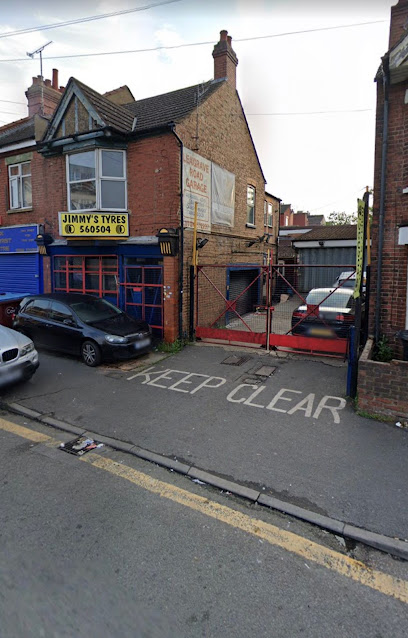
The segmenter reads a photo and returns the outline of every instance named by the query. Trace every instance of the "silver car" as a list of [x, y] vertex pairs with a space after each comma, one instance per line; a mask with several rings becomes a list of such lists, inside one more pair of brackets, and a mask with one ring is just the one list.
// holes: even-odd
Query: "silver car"
[[0, 325], [0, 387], [23, 380], [30, 379], [39, 366], [38, 354], [32, 341], [24, 335], [10, 328]]

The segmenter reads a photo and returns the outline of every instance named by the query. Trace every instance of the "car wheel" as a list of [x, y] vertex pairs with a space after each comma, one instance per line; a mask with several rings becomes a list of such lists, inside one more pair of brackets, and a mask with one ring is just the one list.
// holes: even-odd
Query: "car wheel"
[[84, 363], [90, 367], [94, 367], [98, 366], [101, 362], [102, 358], [100, 349], [98, 345], [92, 341], [88, 340], [84, 341], [81, 347], [81, 356]]

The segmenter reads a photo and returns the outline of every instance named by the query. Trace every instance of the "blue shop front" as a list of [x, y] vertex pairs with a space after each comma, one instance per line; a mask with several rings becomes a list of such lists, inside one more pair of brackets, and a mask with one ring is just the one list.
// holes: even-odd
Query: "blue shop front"
[[53, 291], [74, 292], [97, 295], [118, 306], [132, 316], [147, 321], [156, 335], [163, 337], [163, 262], [158, 243], [156, 237], [130, 238], [124, 241], [86, 240], [56, 241], [47, 248], [51, 261], [51, 287]]

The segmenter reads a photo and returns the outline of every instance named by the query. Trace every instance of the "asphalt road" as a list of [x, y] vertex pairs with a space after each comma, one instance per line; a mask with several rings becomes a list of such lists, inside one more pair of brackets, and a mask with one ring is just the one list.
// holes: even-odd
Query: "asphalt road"
[[[200, 468], [260, 489], [281, 499], [357, 526], [393, 537], [407, 538], [408, 478], [408, 432], [387, 424], [358, 416], [344, 398], [347, 368], [336, 363], [302, 359], [294, 360], [279, 359], [245, 350], [233, 354], [248, 358], [239, 366], [222, 363], [234, 353], [219, 347], [190, 346], [177, 354], [162, 360], [143, 373], [107, 368], [90, 369], [75, 359], [40, 353], [41, 367], [29, 383], [15, 387], [3, 394], [3, 401], [13, 402], [108, 436], [131, 442], [154, 452], [184, 460]], [[262, 366], [274, 367], [269, 376], [257, 374]]]
[[[86, 462], [59, 450], [52, 440], [31, 441], [32, 431], [62, 441], [68, 438], [52, 429], [14, 416], [11, 422], [27, 428], [23, 433], [3, 430], [11, 427], [8, 414], [0, 414], [0, 443], [0, 508], [2, 521], [0, 551], [0, 633], [2, 638], [49, 637], [153, 638], [158, 637], [229, 637], [245, 636], [333, 638], [353, 637], [404, 638], [408, 630], [408, 589], [406, 564], [358, 546], [350, 559], [343, 545], [330, 535], [258, 507], [253, 507], [141, 460], [104, 448]], [[291, 531], [286, 549], [279, 545]], [[279, 534], [264, 535], [273, 527]], [[315, 561], [308, 556], [312, 545]], [[160, 494], [151, 490], [160, 484]], [[221, 507], [224, 520], [216, 514]]]

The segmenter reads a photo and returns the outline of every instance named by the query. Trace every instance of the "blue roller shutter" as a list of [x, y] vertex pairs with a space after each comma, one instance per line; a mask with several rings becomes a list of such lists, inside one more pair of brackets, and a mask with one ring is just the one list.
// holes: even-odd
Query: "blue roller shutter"
[[33, 254], [12, 254], [0, 256], [0, 292], [25, 293], [36, 294], [42, 292], [41, 257], [37, 252]]

